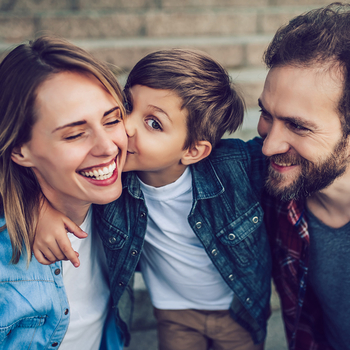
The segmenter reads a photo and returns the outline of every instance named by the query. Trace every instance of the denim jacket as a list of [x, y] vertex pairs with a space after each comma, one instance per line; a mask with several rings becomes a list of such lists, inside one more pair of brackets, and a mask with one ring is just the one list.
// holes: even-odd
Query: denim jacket
[[[63, 340], [69, 325], [70, 309], [63, 282], [61, 261], [48, 266], [40, 264], [33, 256], [28, 266], [25, 252], [21, 257], [18, 264], [10, 264], [12, 253], [12, 248], [8, 232], [6, 230], [0, 233], [0, 350], [14, 349], [19, 350], [28, 350], [57, 349]], [[112, 312], [107, 319], [101, 343], [100, 350], [118, 349], [119, 340], [120, 336], [116, 330]], [[5, 221], [3, 216], [0, 220], [0, 227], [4, 225]]]
[[[247, 143], [235, 139], [222, 140], [209, 157], [191, 166], [193, 194], [193, 205], [188, 217], [188, 221], [194, 232], [202, 243], [208, 255], [228, 285], [234, 292], [234, 298], [231, 305], [231, 316], [250, 332], [255, 343], [262, 343], [266, 336], [266, 325], [269, 312], [271, 273], [271, 259], [265, 227], [263, 223], [263, 212], [259, 202], [265, 178], [266, 162], [261, 152], [262, 140], [257, 138]], [[135, 173], [126, 173], [123, 180], [123, 193], [119, 199], [107, 206], [95, 206], [97, 212], [96, 223], [105, 247], [110, 271], [110, 280], [115, 312], [120, 326], [126, 337], [126, 344], [130, 339], [127, 325], [129, 318], [130, 301], [132, 297], [128, 284], [137, 266], [143, 245], [147, 222], [147, 208]], [[119, 300], [123, 296], [124, 300]]]

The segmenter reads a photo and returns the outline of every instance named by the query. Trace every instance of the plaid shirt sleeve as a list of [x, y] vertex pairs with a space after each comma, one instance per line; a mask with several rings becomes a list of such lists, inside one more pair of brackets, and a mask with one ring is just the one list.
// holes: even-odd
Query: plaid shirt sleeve
[[323, 324], [321, 307], [311, 288], [307, 288], [307, 282], [309, 251], [309, 236], [308, 227], [304, 213], [304, 203], [295, 201], [285, 202], [281, 202], [265, 194], [263, 202], [266, 226], [270, 241], [273, 263], [273, 277], [276, 289], [280, 297], [283, 317], [288, 344], [290, 350], [332, 350], [324, 338]]

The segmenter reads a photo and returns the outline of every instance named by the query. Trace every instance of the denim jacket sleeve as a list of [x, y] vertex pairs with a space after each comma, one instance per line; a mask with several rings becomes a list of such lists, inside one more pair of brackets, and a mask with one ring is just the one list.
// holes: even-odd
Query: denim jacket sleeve
[[[49, 349], [56, 349], [62, 341], [68, 327], [69, 321], [69, 306], [64, 289], [60, 262], [47, 266], [42, 265], [33, 257], [28, 267], [24, 253], [17, 265], [10, 264], [12, 252], [11, 242], [6, 230], [0, 233], [0, 349], [26, 349], [30, 350]], [[5, 220], [1, 219], [0, 225], [4, 225]]]

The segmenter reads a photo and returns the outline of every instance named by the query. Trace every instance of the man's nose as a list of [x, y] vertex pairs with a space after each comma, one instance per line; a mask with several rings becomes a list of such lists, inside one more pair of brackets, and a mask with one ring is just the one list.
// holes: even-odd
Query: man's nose
[[265, 156], [272, 156], [278, 154], [283, 154], [288, 152], [290, 148], [290, 144], [288, 142], [288, 136], [285, 131], [283, 122], [276, 121], [269, 123], [264, 122], [261, 117], [259, 123], [258, 130], [260, 135], [264, 140], [263, 144], [262, 151]]

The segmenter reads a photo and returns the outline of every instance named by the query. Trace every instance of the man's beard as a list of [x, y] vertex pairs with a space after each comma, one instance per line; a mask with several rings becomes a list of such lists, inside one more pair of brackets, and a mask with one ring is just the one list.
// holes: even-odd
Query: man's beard
[[286, 186], [281, 185], [288, 179], [288, 176], [274, 170], [270, 164], [268, 177], [265, 185], [268, 192], [272, 195], [284, 201], [288, 201], [294, 199], [305, 198], [327, 187], [332, 184], [334, 180], [344, 174], [348, 164], [347, 137], [343, 136], [336, 146], [333, 152], [324, 160], [317, 163], [312, 163], [299, 155], [285, 154], [277, 154], [268, 158], [278, 164], [288, 164], [299, 165], [301, 169], [300, 173], [290, 185]]

